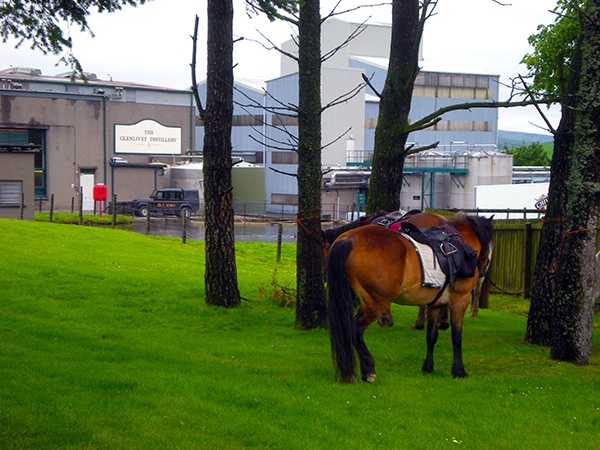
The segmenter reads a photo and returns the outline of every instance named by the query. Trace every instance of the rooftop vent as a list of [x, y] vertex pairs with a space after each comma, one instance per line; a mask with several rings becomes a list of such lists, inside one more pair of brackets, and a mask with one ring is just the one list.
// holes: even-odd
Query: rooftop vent
[[70, 72], [65, 72], [57, 75], [57, 77], [63, 78], [67, 78], [82, 79], [84, 78], [89, 81], [96, 80], [97, 80], [97, 75], [94, 73], [87, 72], [83, 72], [83, 75], [75, 71], [68, 71]]
[[23, 75], [34, 76], [41, 76], [43, 72], [39, 69], [26, 67], [11, 67], [0, 71], [0, 74]]

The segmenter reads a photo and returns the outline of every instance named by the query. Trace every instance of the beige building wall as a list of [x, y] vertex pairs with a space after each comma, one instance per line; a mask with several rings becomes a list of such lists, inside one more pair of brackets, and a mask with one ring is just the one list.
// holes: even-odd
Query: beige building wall
[[[22, 211], [24, 220], [34, 220], [35, 205], [34, 190], [34, 153], [30, 152], [0, 152], [0, 181], [21, 181], [24, 198]], [[13, 205], [5, 206], [0, 204], [0, 218], [17, 219], [21, 219], [21, 208]]]
[[[146, 169], [138, 167], [119, 167], [112, 170], [110, 162], [113, 157], [122, 158], [132, 165], [148, 164], [153, 156], [149, 154], [115, 154], [114, 130], [116, 125], [130, 125], [150, 118], [165, 126], [181, 128], [181, 144], [180, 155], [185, 153], [193, 142], [191, 107], [152, 104], [109, 100], [101, 96], [46, 96], [41, 95], [2, 95], [0, 99], [2, 107], [0, 118], [0, 127], [10, 127], [24, 129], [45, 129], [46, 165], [46, 188], [47, 197], [54, 193], [56, 210], [69, 210], [73, 199], [78, 206], [78, 193], [82, 174], [88, 175], [93, 174], [93, 184], [107, 184], [109, 197], [116, 193], [119, 201], [127, 201], [150, 195], [155, 184], [155, 169]], [[157, 176], [158, 187], [162, 187], [162, 177]]]

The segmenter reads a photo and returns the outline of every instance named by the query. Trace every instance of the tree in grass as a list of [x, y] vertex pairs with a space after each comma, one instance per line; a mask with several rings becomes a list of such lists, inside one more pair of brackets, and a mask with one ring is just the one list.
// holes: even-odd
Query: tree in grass
[[[297, 62], [299, 83], [297, 105], [285, 105], [285, 113], [298, 118], [298, 135], [294, 136], [285, 130], [279, 130], [287, 134], [292, 145], [290, 149], [298, 153], [298, 170], [296, 176], [298, 187], [297, 240], [297, 279], [295, 328], [307, 330], [326, 326], [327, 301], [324, 283], [323, 257], [321, 235], [321, 189], [322, 173], [321, 156], [322, 146], [321, 120], [323, 111], [346, 101], [358, 93], [362, 85], [324, 106], [321, 97], [321, 68], [323, 60], [330, 57], [362, 31], [361, 27], [337, 47], [325, 55], [321, 55], [321, 23], [331, 17], [348, 11], [339, 11], [334, 8], [324, 17], [320, 16], [320, 0], [301, 0], [299, 4], [299, 15], [278, 16], [298, 28], [298, 55], [280, 51]], [[282, 113], [280, 108], [270, 112]]]
[[240, 302], [235, 256], [234, 221], [232, 188], [231, 131], [233, 116], [233, 5], [232, 0], [207, 0], [207, 50], [206, 109], [199, 108], [201, 118], [204, 122], [205, 132], [203, 148], [203, 162], [205, 217], [205, 300], [207, 304], [228, 307], [238, 306]]
[[539, 26], [537, 34], [530, 37], [529, 42], [534, 48], [533, 52], [522, 59], [530, 71], [527, 77], [532, 83], [530, 89], [541, 95], [554, 94], [559, 98], [562, 114], [559, 126], [556, 130], [551, 130], [554, 136], [554, 148], [551, 164], [552, 176], [549, 189], [549, 201], [542, 230], [534, 275], [534, 280], [541, 280], [533, 286], [525, 342], [541, 345], [550, 345], [552, 335], [558, 274], [557, 262], [562, 246], [562, 238], [565, 232], [565, 223], [567, 200], [565, 185], [569, 178], [569, 154], [573, 144], [573, 126], [575, 115], [575, 93], [578, 87], [581, 59], [580, 22], [574, 15], [575, 11], [562, 1], [554, 11], [560, 14], [552, 25]]
[[277, 15], [279, 19], [289, 22], [298, 28], [298, 56], [283, 52], [286, 56], [298, 61], [299, 92], [298, 105], [286, 105], [286, 114], [296, 116], [298, 120], [298, 136], [289, 135], [292, 147], [298, 156], [298, 170], [296, 176], [298, 185], [297, 242], [297, 270], [296, 315], [295, 328], [306, 330], [326, 326], [326, 297], [323, 274], [323, 256], [321, 242], [321, 182], [322, 178], [321, 155], [321, 118], [323, 110], [321, 102], [321, 29], [320, 0], [304, 0], [299, 2], [298, 14]]
[[594, 300], [592, 294], [595, 274], [593, 260], [598, 222], [599, 191], [597, 187], [600, 182], [600, 106], [594, 90], [600, 87], [596, 64], [600, 57], [600, 1], [594, 0], [569, 2], [561, 1], [556, 8], [557, 18], [554, 24], [539, 28], [539, 33], [529, 39], [535, 50], [523, 60], [530, 66], [533, 88], [543, 92], [557, 91], [561, 99], [562, 115], [559, 127], [554, 131], [555, 139], [548, 207], [543, 227], [534, 276], [536, 281], [532, 296], [525, 341], [540, 345], [551, 345], [551, 358], [587, 365], [591, 351], [591, 327]]
[[591, 355], [593, 306], [595, 301], [592, 295], [595, 278], [594, 256], [596, 249], [596, 240], [600, 199], [600, 101], [597, 94], [600, 90], [600, 75], [597, 68], [600, 57], [600, 0], [586, 0], [584, 9], [577, 10], [581, 28], [580, 38], [581, 65], [578, 74], [577, 88], [574, 93], [574, 116], [572, 132], [572, 146], [569, 152], [568, 182], [562, 186], [566, 191], [566, 207], [564, 243], [559, 261], [559, 272], [553, 320], [551, 344], [551, 355], [553, 359], [572, 362], [576, 364], [588, 364]]
[[298, 60], [299, 76], [298, 129], [298, 214], [297, 279], [296, 328], [311, 329], [326, 325], [326, 297], [323, 276], [323, 260], [321, 244], [321, 121], [322, 112], [321, 99], [321, 31], [320, 0], [304, 0], [301, 4], [298, 24], [299, 50]]
[[[232, 191], [231, 131], [233, 116], [233, 0], [207, 0], [207, 73], [206, 86], [207, 90], [206, 107], [203, 107], [198, 94], [195, 70], [198, 18], [196, 20], [192, 61], [192, 85], [199, 113], [204, 122], [205, 132], [203, 151], [204, 197], [205, 205], [205, 300], [207, 304], [228, 307], [238, 306], [241, 299], [238, 285], [235, 252], [233, 198]], [[295, 10], [295, 1], [275, 0], [248, 0], [247, 4], [249, 8], [265, 11], [271, 20], [280, 8], [290, 12]]]

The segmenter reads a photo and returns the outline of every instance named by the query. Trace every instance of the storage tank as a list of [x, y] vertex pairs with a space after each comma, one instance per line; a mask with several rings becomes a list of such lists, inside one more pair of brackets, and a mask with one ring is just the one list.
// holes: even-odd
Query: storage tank
[[199, 192], [200, 198], [203, 198], [203, 163], [189, 163], [187, 164], [175, 165], [165, 168], [164, 179], [163, 183], [164, 187], [191, 189], [197, 189]]

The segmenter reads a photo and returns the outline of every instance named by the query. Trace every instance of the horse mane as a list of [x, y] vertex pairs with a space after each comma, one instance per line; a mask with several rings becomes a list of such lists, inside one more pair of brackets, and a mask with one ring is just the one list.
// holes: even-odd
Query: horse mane
[[494, 234], [493, 223], [493, 215], [489, 218], [481, 216], [475, 216], [467, 215], [463, 212], [459, 212], [452, 218], [450, 220], [451, 225], [465, 222], [468, 222], [481, 244], [482, 248], [478, 260], [483, 261], [489, 257], [490, 245], [493, 239]]
[[377, 212], [372, 214], [358, 219], [354, 221], [336, 228], [328, 229], [324, 230], [325, 235], [327, 244], [332, 244], [340, 235], [349, 230], [357, 228], [366, 224], [368, 224], [378, 217], [388, 214], [384, 212]]

